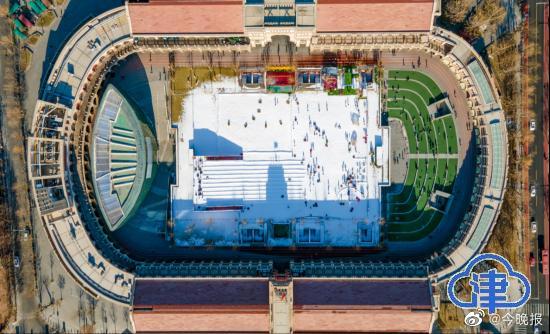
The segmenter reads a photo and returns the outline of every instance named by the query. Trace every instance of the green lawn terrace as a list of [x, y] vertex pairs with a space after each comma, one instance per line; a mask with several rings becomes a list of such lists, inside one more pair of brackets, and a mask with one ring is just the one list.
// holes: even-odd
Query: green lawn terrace
[[444, 217], [446, 208], [436, 205], [443, 196], [448, 206], [452, 201], [452, 194], [454, 183], [458, 170], [458, 141], [453, 116], [453, 112], [448, 100], [437, 84], [425, 74], [415, 71], [389, 70], [386, 79], [387, 94], [386, 99], [387, 117], [400, 121], [406, 133], [408, 148], [407, 175], [402, 186], [397, 192], [388, 192], [385, 197], [387, 229], [387, 236], [390, 241], [415, 241], [428, 236], [438, 225]]

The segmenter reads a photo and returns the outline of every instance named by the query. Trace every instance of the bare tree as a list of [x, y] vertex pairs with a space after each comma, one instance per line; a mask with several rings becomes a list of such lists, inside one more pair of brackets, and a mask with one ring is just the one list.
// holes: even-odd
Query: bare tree
[[466, 23], [465, 30], [472, 36], [479, 36], [483, 32], [488, 29], [494, 30], [499, 23], [502, 22], [506, 15], [506, 9], [502, 5], [500, 0], [483, 0], [480, 4], [476, 6], [475, 11], [469, 18]]
[[471, 6], [473, 1], [471, 0], [448, 0], [443, 2], [443, 16], [445, 20], [452, 24], [460, 24], [464, 22]]
[[54, 256], [53, 251], [50, 251], [49, 255], [50, 267], [50, 271], [51, 275], [50, 281], [52, 282], [54, 281], [53, 272], [54, 260]]
[[95, 316], [97, 304], [97, 299], [90, 295], [87, 295], [87, 299], [89, 307], [89, 313], [92, 320], [92, 327], [96, 328], [95, 327], [96, 323], [96, 314]]
[[101, 313], [101, 319], [103, 323], [103, 327], [107, 332], [107, 322], [108, 320], [107, 315], [107, 311], [106, 311], [104, 303], [103, 304], [102, 302], [100, 311]]
[[116, 310], [114, 304], [111, 304], [110, 315], [112, 321], [114, 326], [114, 330], [115, 332], [117, 331], [116, 327], [117, 317]]
[[59, 274], [57, 282], [57, 284], [60, 290], [60, 300], [63, 300], [63, 290], [65, 286], [66, 282], [65, 278], [63, 274]]

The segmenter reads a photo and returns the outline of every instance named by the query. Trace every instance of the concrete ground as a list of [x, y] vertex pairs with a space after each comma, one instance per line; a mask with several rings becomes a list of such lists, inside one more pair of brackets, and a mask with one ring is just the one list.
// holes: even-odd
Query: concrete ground
[[[39, 312], [51, 331], [57, 330], [64, 332], [122, 333], [131, 331], [132, 327], [129, 317], [129, 308], [103, 299], [95, 299], [83, 290], [81, 286], [70, 276], [59, 260], [52, 247], [43, 226], [36, 226], [36, 259], [37, 287], [35, 294], [38, 299]], [[25, 327], [24, 332], [30, 330]]]
[[66, 42], [79, 27], [92, 18], [110, 9], [123, 5], [124, 0], [105, 0], [101, 1], [87, 0], [83, 0], [73, 1], [67, 0], [64, 4], [55, 8], [54, 12], [57, 18], [48, 28], [37, 28], [42, 35], [35, 45], [30, 45], [29, 49], [32, 53], [32, 61], [30, 66], [25, 73], [26, 89], [26, 93], [24, 107], [26, 111], [25, 124], [27, 128], [32, 120], [32, 113], [34, 109], [36, 101], [41, 95], [41, 91], [57, 55], [61, 50]]
[[406, 133], [401, 121], [392, 118], [389, 122], [391, 139], [390, 140], [391, 145], [390, 162], [390, 177], [392, 186], [387, 190], [388, 192], [399, 193], [403, 187], [403, 185], [407, 175], [408, 162], [405, 157], [408, 152], [408, 143]]

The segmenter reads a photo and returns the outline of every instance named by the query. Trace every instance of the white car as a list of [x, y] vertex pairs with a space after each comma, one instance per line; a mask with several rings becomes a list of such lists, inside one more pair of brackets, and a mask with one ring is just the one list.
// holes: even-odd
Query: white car
[[530, 195], [533, 199], [536, 195], [536, 189], [535, 185], [532, 185], [531, 188]]
[[537, 225], [536, 221], [532, 220], [531, 223], [531, 232], [534, 234], [538, 233], [537, 232]]
[[530, 119], [529, 125], [530, 131], [535, 131], [536, 127], [536, 123], [534, 119], [532, 119], [531, 121]]
[[19, 268], [20, 266], [20, 260], [18, 256], [15, 256], [14, 259], [14, 266], [15, 268]]

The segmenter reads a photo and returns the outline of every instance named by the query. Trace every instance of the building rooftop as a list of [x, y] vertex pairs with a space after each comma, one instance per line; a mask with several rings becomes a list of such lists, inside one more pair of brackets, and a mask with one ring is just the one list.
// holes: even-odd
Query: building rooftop
[[331, 309], [327, 310], [307, 310], [295, 311], [293, 315], [293, 329], [294, 333], [430, 333], [432, 324], [432, 312], [426, 311], [419, 312], [406, 310], [365, 310], [343, 311]]
[[269, 332], [269, 306], [268, 279], [230, 279], [137, 279], [135, 285], [132, 317], [137, 332], [170, 332], [184, 332], [194, 333], [198, 332], [215, 333], [249, 332], [260, 333]]
[[168, 308], [182, 310], [186, 309], [191, 310], [197, 308], [244, 308], [267, 309], [269, 304], [268, 295], [268, 279], [138, 279], [135, 284], [134, 297], [134, 308], [152, 307], [154, 309], [164, 309]]
[[227, 34], [242, 33], [244, 30], [243, 11], [243, 5], [242, 1], [227, 0], [215, 0], [195, 1], [181, 0], [175, 1], [153, 0], [148, 3], [132, 3], [128, 4], [129, 15], [133, 34], [142, 35], [168, 35], [191, 34], [203, 34], [214, 33]]
[[109, 85], [101, 101], [93, 132], [94, 138], [92, 149], [93, 162], [92, 167], [94, 178], [93, 180], [102, 213], [110, 229], [114, 230], [122, 225], [130, 215], [135, 206], [139, 204], [140, 192], [145, 181], [150, 178], [152, 166], [152, 149], [151, 138], [144, 136], [142, 127], [133, 109], [128, 102], [114, 86]]
[[333, 280], [311, 279], [294, 279], [294, 309], [321, 308], [331, 307], [336, 308], [353, 308], [360, 307], [364, 308], [381, 307], [385, 307], [431, 309], [432, 303], [430, 288], [430, 283], [426, 280]]
[[431, 0], [317, 0], [317, 6], [316, 27], [318, 32], [399, 32], [430, 31], [432, 23], [434, 2]]

